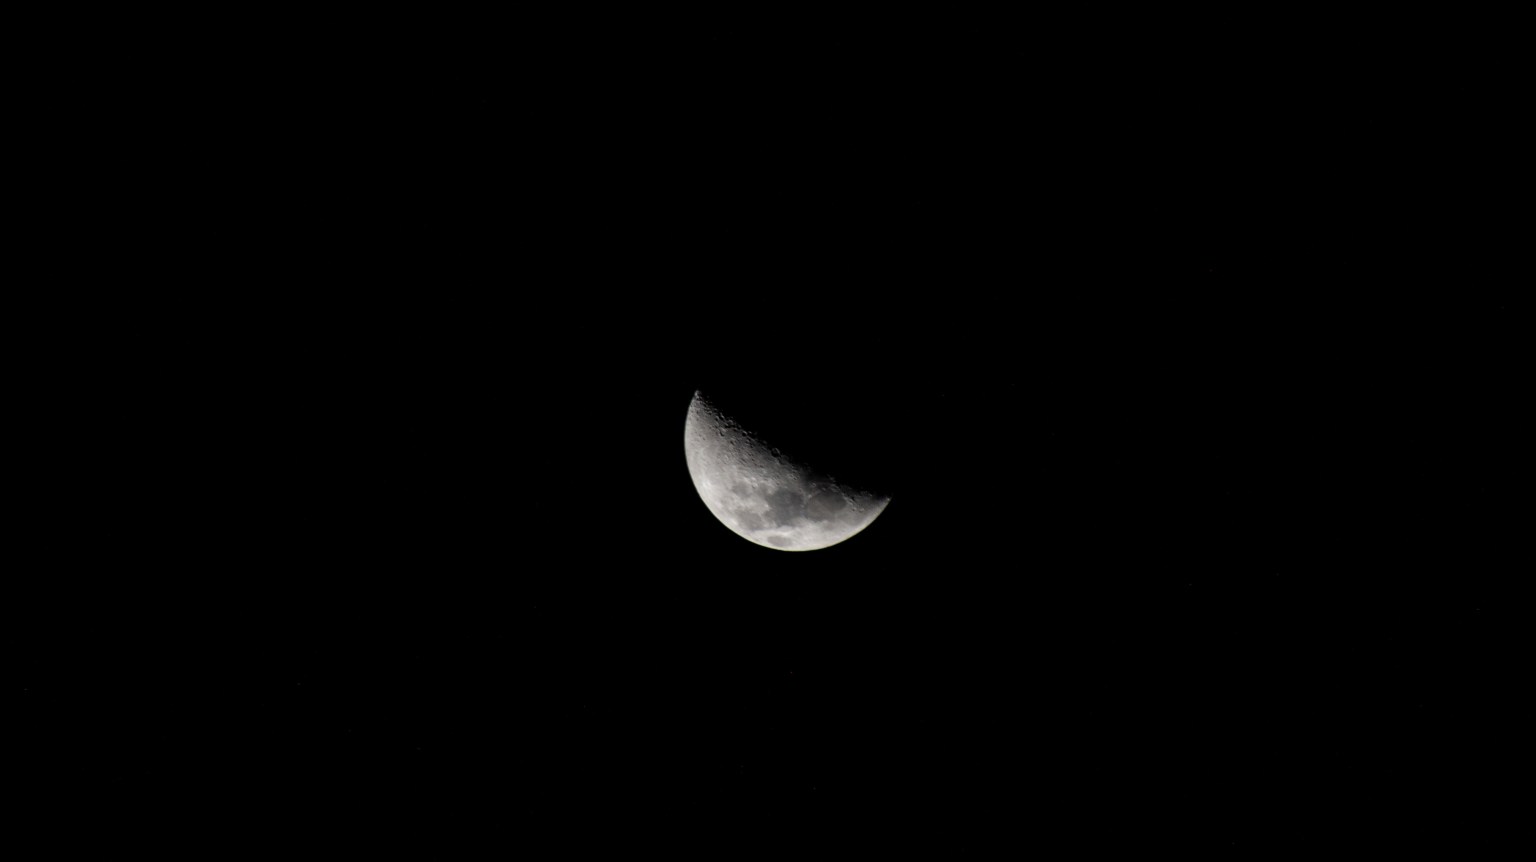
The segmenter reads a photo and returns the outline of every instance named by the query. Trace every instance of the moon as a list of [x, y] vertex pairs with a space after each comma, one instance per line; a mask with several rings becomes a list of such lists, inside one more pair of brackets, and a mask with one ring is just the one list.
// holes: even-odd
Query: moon
[[694, 393], [685, 425], [685, 451], [688, 468], [701, 499], [718, 520], [737, 534], [758, 545], [782, 551], [805, 551], [825, 548], [844, 541], [865, 529], [886, 507], [890, 498], [852, 487], [795, 461], [751, 433], [709, 401], [701, 392]]

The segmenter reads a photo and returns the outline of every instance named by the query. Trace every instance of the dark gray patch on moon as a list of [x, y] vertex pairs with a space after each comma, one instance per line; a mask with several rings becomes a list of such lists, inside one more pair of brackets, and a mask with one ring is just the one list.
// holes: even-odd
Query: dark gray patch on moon
[[748, 530], [757, 531], [764, 529], [766, 525], [758, 514], [754, 512], [742, 509], [737, 509], [736, 514], [737, 518], [742, 526]]
[[806, 517], [804, 496], [789, 489], [779, 489], [768, 494], [766, 498], [770, 506], [770, 516], [778, 526], [787, 526], [793, 524], [796, 519]]
[[792, 543], [785, 537], [774, 535], [767, 538], [768, 543], [775, 547], [782, 548], [786, 548], [791, 547]]
[[806, 502], [806, 509], [808, 516], [816, 520], [829, 520], [834, 518], [846, 507], [847, 503], [841, 494], [824, 491], [815, 494]]

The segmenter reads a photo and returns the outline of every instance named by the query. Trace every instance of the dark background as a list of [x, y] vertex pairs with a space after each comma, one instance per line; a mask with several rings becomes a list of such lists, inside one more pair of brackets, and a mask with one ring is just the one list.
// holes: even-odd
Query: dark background
[[[1462, 196], [1481, 170], [1446, 133], [1480, 117], [1470, 88], [1414, 64], [1359, 60], [1358, 44], [1400, 44], [1375, 30], [1159, 21], [1176, 39], [1150, 38], [1139, 22], [1027, 21], [931, 33], [918, 26], [657, 23], [564, 27], [529, 21], [425, 23], [316, 22], [186, 40], [146, 84], [102, 76], [83, 132], [61, 135], [75, 169], [47, 218], [108, 228], [104, 242], [65, 246], [39, 367], [72, 383], [44, 388], [53, 490], [37, 506], [51, 560], [31, 601], [19, 602], [23, 757], [42, 765], [36, 800], [115, 799], [208, 820], [381, 832], [487, 828], [592, 838], [860, 825], [884, 835], [954, 814], [1042, 846], [1304, 844], [1331, 836], [1476, 844], [1502, 810], [1487, 785], [1504, 755], [1506, 608], [1515, 338], [1527, 318], [1497, 290]], [[743, 542], [711, 517], [690, 485], [680, 442], [689, 397], [704, 382], [773, 392], [775, 406], [846, 396], [894, 502], [863, 534], [822, 552], [785, 554]], [[85, 271], [120, 290], [80, 289]]]

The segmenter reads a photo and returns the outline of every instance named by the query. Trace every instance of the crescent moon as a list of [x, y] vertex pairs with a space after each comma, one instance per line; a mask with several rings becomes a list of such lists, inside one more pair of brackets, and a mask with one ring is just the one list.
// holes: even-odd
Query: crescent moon
[[812, 551], [840, 543], [864, 530], [886, 507], [890, 498], [854, 488], [790, 460], [719, 410], [701, 392], [695, 392], [685, 424], [685, 451], [689, 472], [703, 502], [720, 522], [742, 537], [761, 546], [784, 551]]

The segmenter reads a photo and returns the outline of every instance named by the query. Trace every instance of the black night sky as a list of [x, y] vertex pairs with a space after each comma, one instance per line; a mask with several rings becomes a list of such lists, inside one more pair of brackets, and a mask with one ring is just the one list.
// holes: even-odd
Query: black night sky
[[[1311, 846], [1333, 835], [1472, 838], [1497, 806], [1481, 788], [1500, 715], [1498, 541], [1515, 527], [1503, 506], [1515, 312], [1501, 300], [1409, 290], [1399, 270], [1429, 281], [1470, 270], [1458, 251], [1406, 233], [1433, 188], [1401, 189], [1393, 155], [1352, 98], [1248, 57], [1255, 43], [1235, 38], [1150, 49], [1131, 32], [1088, 39], [906, 38], [833, 28], [809, 38], [697, 23], [639, 41], [623, 28], [598, 38], [356, 39], [356, 49], [197, 89], [168, 109], [195, 136], [152, 154], [190, 177], [153, 198], [185, 231], [164, 281], [202, 285], [196, 292], [125, 294], [90, 305], [91, 324], [129, 342], [91, 370], [74, 439], [98, 495], [72, 501], [110, 526], [60, 544], [67, 586], [45, 586], [24, 692], [38, 755], [86, 763], [50, 771], [61, 792], [138, 800], [213, 822], [429, 833], [446, 827], [595, 840], [688, 837], [719, 828], [750, 846], [767, 828], [870, 831], [887, 837], [952, 815], [1033, 848]], [[864, 533], [824, 551], [785, 554], [748, 544], [711, 517], [689, 481], [681, 440], [688, 400], [704, 384], [758, 393], [766, 411], [826, 410], [867, 431], [851, 457], [893, 489], [891, 506]], [[155, 256], [131, 243], [124, 267]]]

